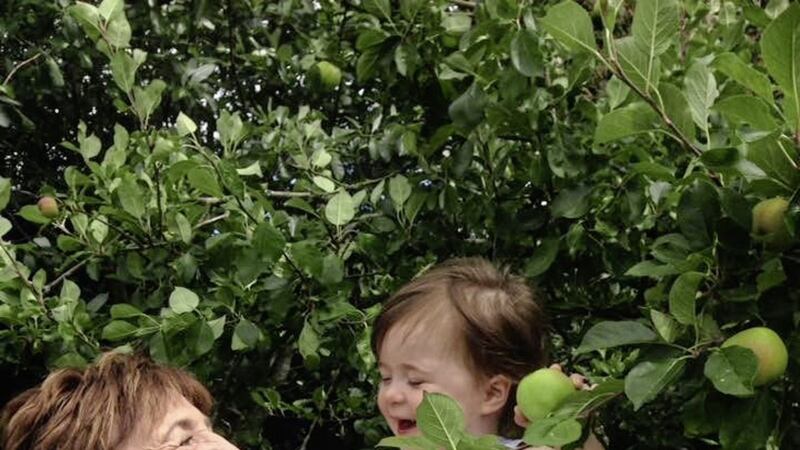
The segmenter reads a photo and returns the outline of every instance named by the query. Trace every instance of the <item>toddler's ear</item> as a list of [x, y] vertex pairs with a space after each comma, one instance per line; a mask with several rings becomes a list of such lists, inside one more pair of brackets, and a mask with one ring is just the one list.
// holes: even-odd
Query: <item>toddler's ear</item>
[[486, 415], [501, 412], [505, 405], [510, 394], [513, 383], [506, 375], [495, 375], [488, 379], [484, 385], [484, 392], [482, 408], [482, 413]]

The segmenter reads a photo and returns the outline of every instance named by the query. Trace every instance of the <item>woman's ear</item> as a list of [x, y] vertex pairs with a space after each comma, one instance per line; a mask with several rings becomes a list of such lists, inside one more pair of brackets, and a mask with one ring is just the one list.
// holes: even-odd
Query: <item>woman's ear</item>
[[484, 388], [484, 393], [482, 405], [482, 414], [487, 415], [501, 412], [505, 406], [512, 389], [513, 382], [505, 375], [495, 375], [485, 381]]

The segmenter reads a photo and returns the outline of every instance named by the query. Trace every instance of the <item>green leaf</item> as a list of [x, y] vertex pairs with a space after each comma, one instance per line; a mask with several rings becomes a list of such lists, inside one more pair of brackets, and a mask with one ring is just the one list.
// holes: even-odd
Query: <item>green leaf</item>
[[128, 322], [120, 320], [114, 320], [103, 328], [101, 335], [102, 339], [110, 341], [116, 341], [133, 336], [138, 330], [136, 326]]
[[182, 213], [179, 212], [175, 214], [175, 220], [181, 240], [185, 243], [190, 243], [192, 238], [192, 227], [189, 221]]
[[101, 22], [100, 14], [98, 8], [88, 3], [79, 1], [74, 5], [70, 6], [67, 10], [69, 14], [75, 18], [87, 34], [92, 40], [96, 40], [101, 34], [101, 30], [100, 26]]
[[12, 188], [10, 179], [0, 176], [0, 211], [3, 211], [8, 204], [10, 199], [11, 189]]
[[580, 345], [575, 351], [578, 354], [620, 346], [655, 342], [657, 340], [657, 336], [651, 329], [640, 323], [635, 321], [605, 321], [597, 324], [590, 328], [583, 338]]
[[199, 304], [200, 298], [192, 291], [183, 287], [175, 287], [172, 292], [169, 298], [169, 305], [173, 312], [179, 314], [191, 312], [195, 310]]
[[403, 206], [410, 196], [412, 189], [411, 185], [406, 177], [402, 175], [397, 175], [389, 180], [389, 195], [398, 210], [402, 210]]
[[112, 56], [110, 63], [113, 78], [119, 88], [127, 93], [132, 91], [135, 84], [135, 79], [136, 73], [141, 63], [138, 61], [144, 61], [147, 54], [136, 48], [133, 52], [136, 57], [132, 57], [126, 51], [119, 51]]
[[663, 82], [658, 87], [660, 96], [663, 102], [664, 111], [676, 127], [687, 138], [693, 141], [695, 137], [696, 130], [688, 100], [682, 91], [675, 85]]
[[137, 317], [143, 314], [139, 309], [129, 304], [121, 303], [123, 304], [116, 304], [111, 307], [110, 312], [112, 319], [124, 319], [133, 317]]
[[758, 360], [754, 353], [749, 349], [737, 346], [723, 348], [711, 354], [704, 367], [704, 374], [714, 385], [717, 390], [725, 394], [742, 397], [754, 395], [753, 384], [758, 368]]
[[120, 184], [117, 190], [117, 194], [123, 209], [137, 219], [141, 219], [145, 212], [145, 203], [144, 196], [135, 179], [127, 176]]
[[101, 152], [102, 144], [99, 138], [93, 134], [81, 140], [80, 145], [80, 149], [79, 151], [84, 158], [87, 161], [95, 157]]
[[765, 448], [765, 444], [771, 435], [776, 423], [776, 413], [779, 409], [772, 399], [768, 390], [763, 390], [759, 395], [748, 399], [740, 399], [734, 404], [722, 411], [722, 415], [719, 419], [720, 426], [719, 433], [720, 442], [725, 450], [751, 450]]
[[591, 19], [587, 11], [573, 0], [565, 0], [558, 4], [548, 8], [546, 15], [539, 21], [543, 28], [558, 41], [570, 50], [578, 53], [587, 52], [596, 53], [597, 49]]
[[696, 125], [703, 130], [708, 130], [708, 118], [710, 110], [719, 94], [714, 76], [707, 66], [700, 62], [695, 62], [688, 70], [684, 81], [686, 96], [693, 119]]
[[682, 327], [669, 315], [654, 309], [650, 311], [652, 321], [655, 328], [665, 342], [672, 343], [679, 337], [682, 332]]
[[147, 122], [154, 111], [160, 104], [163, 92], [166, 87], [166, 83], [157, 79], [150, 82], [145, 88], [133, 87], [133, 107], [141, 121]]
[[713, 243], [713, 227], [720, 214], [720, 204], [718, 194], [715, 187], [708, 182], [698, 180], [682, 194], [677, 207], [677, 223], [682, 233], [687, 239], [691, 247], [697, 250], [705, 248]]
[[356, 40], [356, 50], [360, 51], [364, 51], [374, 47], [378, 46], [391, 36], [387, 32], [381, 29], [368, 29], [361, 32]]
[[225, 149], [229, 150], [237, 146], [246, 135], [247, 131], [238, 111], [232, 114], [226, 110], [222, 110], [219, 117], [216, 122], [216, 127], [219, 134], [219, 139]]
[[265, 261], [272, 262], [277, 261], [279, 257], [283, 254], [283, 250], [286, 244], [286, 241], [282, 233], [271, 224], [267, 222], [263, 222], [256, 227], [253, 236], [253, 247]]
[[554, 417], [551, 417], [537, 420], [527, 427], [522, 441], [533, 446], [562, 446], [576, 441], [582, 436], [582, 427], [579, 421], [572, 418]]
[[635, 366], [628, 374], [625, 379], [625, 391], [626, 395], [633, 404], [636, 411], [646, 403], [652, 400], [665, 388], [677, 380], [682, 374], [686, 364], [685, 359], [675, 358], [660, 358], [651, 360], [644, 361]]
[[103, 0], [99, 6], [98, 9], [99, 14], [107, 21], [113, 17], [123, 14], [124, 9], [124, 4], [123, 0]]
[[657, 119], [656, 113], [646, 104], [642, 102], [636, 102], [610, 112], [602, 117], [599, 122], [596, 129], [594, 138], [596, 143], [602, 144], [655, 129], [654, 123]]
[[389, 0], [364, 0], [362, 3], [363, 8], [370, 13], [374, 15], [380, 19], [387, 19], [391, 20], [391, 5]]
[[640, 262], [630, 267], [625, 273], [626, 276], [639, 277], [650, 277], [655, 279], [659, 279], [665, 276], [673, 275], [679, 272], [675, 267], [669, 264], [658, 264], [653, 261], [649, 260]]
[[417, 425], [423, 435], [436, 444], [448, 450], [457, 450], [458, 444], [465, 432], [466, 424], [464, 413], [454, 400], [442, 394], [430, 393], [425, 393], [423, 399], [416, 412]]
[[197, 126], [193, 120], [182, 112], [180, 112], [176, 120], [176, 126], [179, 136], [185, 136], [193, 133], [197, 130]]
[[242, 318], [238, 323], [235, 328], [232, 336], [231, 347], [232, 350], [237, 351], [250, 348], [256, 345], [261, 336], [261, 332], [258, 327], [247, 319]]
[[203, 355], [209, 352], [213, 347], [215, 339], [215, 334], [211, 327], [203, 320], [197, 320], [193, 326], [189, 330], [187, 340], [190, 345], [194, 355], [199, 356]]
[[762, 99], [758, 97], [747, 95], [735, 95], [724, 98], [717, 102], [713, 109], [718, 111], [730, 122], [734, 125], [739, 125], [743, 123], [749, 124], [752, 128], [769, 132], [773, 131], [778, 127], [778, 123], [772, 118], [771, 106]]
[[532, 31], [525, 29], [520, 29], [514, 35], [511, 42], [511, 47], [510, 51], [512, 63], [517, 70], [522, 74], [528, 77], [532, 77], [541, 71], [541, 57], [538, 48], [538, 40], [536, 36]]
[[524, 271], [526, 276], [533, 277], [539, 276], [547, 271], [553, 263], [558, 255], [559, 245], [559, 237], [545, 237], [541, 243], [527, 263]]
[[10, 231], [13, 227], [10, 221], [3, 217], [0, 217], [0, 238], [1, 238]]
[[318, 187], [327, 193], [331, 193], [336, 190], [336, 186], [334, 182], [329, 178], [317, 175], [312, 178], [312, 182]]
[[680, 29], [679, 5], [676, 0], [637, 0], [631, 32], [636, 43], [647, 55], [653, 58], [666, 52]]
[[210, 167], [204, 166], [199, 166], [191, 169], [188, 173], [188, 180], [191, 186], [203, 193], [218, 198], [223, 197], [223, 192], [218, 182], [216, 174]]
[[356, 76], [358, 83], [363, 83], [373, 77], [373, 76], [377, 70], [378, 62], [382, 54], [375, 48], [371, 48], [360, 55], [357, 61], [356, 68]]
[[29, 222], [40, 224], [48, 224], [52, 220], [44, 216], [36, 205], [24, 205], [17, 214]]
[[669, 295], [669, 306], [670, 312], [680, 324], [691, 325], [695, 323], [696, 319], [695, 305], [697, 293], [700, 283], [704, 278], [704, 274], [697, 272], [687, 272], [682, 274], [676, 279], [671, 288]]
[[793, 146], [785, 144], [772, 137], [768, 137], [757, 141], [746, 143], [745, 146], [748, 160], [754, 163], [768, 175], [772, 179], [780, 183], [787, 192], [793, 192], [800, 184], [800, 172], [795, 167], [795, 162], [797, 159], [797, 153]]
[[782, 285], [787, 279], [787, 277], [780, 258], [774, 258], [769, 260], [762, 265], [762, 270], [757, 277], [757, 288], [759, 293], [763, 293], [775, 287]]
[[794, 111], [791, 116], [796, 120], [792, 127], [796, 130], [800, 129], [800, 4], [793, 3], [787, 9], [768, 26], [764, 32], [760, 43], [763, 59], [769, 73], [776, 81], [786, 96], [792, 102], [785, 105], [785, 109]]
[[51, 57], [47, 57], [45, 61], [48, 68], [49, 75], [54, 86], [59, 87], [63, 87], [65, 83], [62, 72], [57, 62]]
[[637, 44], [633, 37], [626, 37], [617, 40], [615, 43], [616, 55], [620, 66], [625, 75], [630, 79], [631, 83], [644, 93], [650, 93], [658, 86], [661, 73], [660, 58], [646, 54]]
[[612, 111], [624, 103], [631, 91], [630, 87], [621, 80], [615, 76], [612, 76], [606, 84], [606, 90], [609, 100], [609, 107]]
[[120, 49], [129, 47], [132, 32], [130, 24], [124, 14], [117, 14], [108, 23], [104, 36], [109, 44], [114, 47]]
[[747, 88], [760, 97], [769, 102], [773, 102], [772, 87], [768, 77], [740, 59], [735, 53], [727, 52], [716, 56], [712, 65], [716, 69], [734, 81]]
[[469, 130], [473, 128], [482, 122], [485, 116], [484, 112], [487, 102], [487, 96], [477, 84], [473, 84], [464, 93], [451, 103], [448, 109], [448, 113], [453, 123], [457, 126], [464, 129]]
[[302, 357], [305, 359], [316, 356], [320, 345], [319, 337], [316, 331], [310, 323], [311, 322], [306, 321], [298, 339], [298, 349]]
[[325, 207], [325, 217], [334, 225], [341, 226], [351, 221], [355, 215], [355, 205], [352, 197], [346, 190], [340, 190], [337, 194], [330, 198]]
[[576, 219], [581, 217], [587, 213], [589, 209], [589, 195], [591, 192], [591, 188], [587, 186], [579, 186], [575, 188], [562, 190], [554, 200], [551, 206], [552, 215], [557, 218], [562, 217], [570, 219]]
[[440, 446], [433, 442], [425, 436], [401, 436], [403, 437], [391, 436], [393, 437], [383, 438], [377, 445], [377, 447], [388, 447], [415, 450], [440, 450]]

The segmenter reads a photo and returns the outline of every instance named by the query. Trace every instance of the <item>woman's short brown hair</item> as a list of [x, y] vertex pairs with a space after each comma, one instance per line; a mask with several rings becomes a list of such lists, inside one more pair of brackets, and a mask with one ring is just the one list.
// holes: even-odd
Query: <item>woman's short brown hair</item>
[[[442, 312], [452, 312], [458, 323], [457, 329], [463, 337], [462, 348], [466, 350], [464, 355], [472, 368], [483, 376], [506, 375], [516, 384], [522, 377], [546, 364], [546, 320], [535, 291], [520, 277], [511, 274], [507, 268], [499, 268], [483, 258], [461, 258], [447, 261], [429, 270], [402, 287], [388, 299], [374, 324], [372, 340], [372, 351], [378, 356], [384, 339], [391, 328], [400, 323], [417, 322], [432, 326], [442, 317]], [[501, 432], [509, 433], [513, 428], [513, 415], [514, 391], [511, 392], [501, 423]]]
[[182, 370], [158, 365], [145, 356], [108, 353], [84, 370], [64, 369], [51, 373], [41, 384], [22, 393], [7, 404], [0, 416], [2, 427], [2, 449], [10, 450], [113, 450], [122, 444], [126, 437], [138, 427], [156, 422], [162, 418], [171, 400], [180, 395], [208, 416], [214, 403], [210, 394], [194, 377]]

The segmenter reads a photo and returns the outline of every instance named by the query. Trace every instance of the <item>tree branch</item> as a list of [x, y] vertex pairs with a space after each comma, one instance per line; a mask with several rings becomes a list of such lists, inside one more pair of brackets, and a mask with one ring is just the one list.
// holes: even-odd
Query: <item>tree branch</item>
[[38, 53], [32, 57], [25, 60], [15, 66], [9, 73], [6, 77], [3, 82], [4, 85], [8, 85], [16, 72], [20, 69], [26, 65], [31, 63], [40, 57], [43, 53]]

